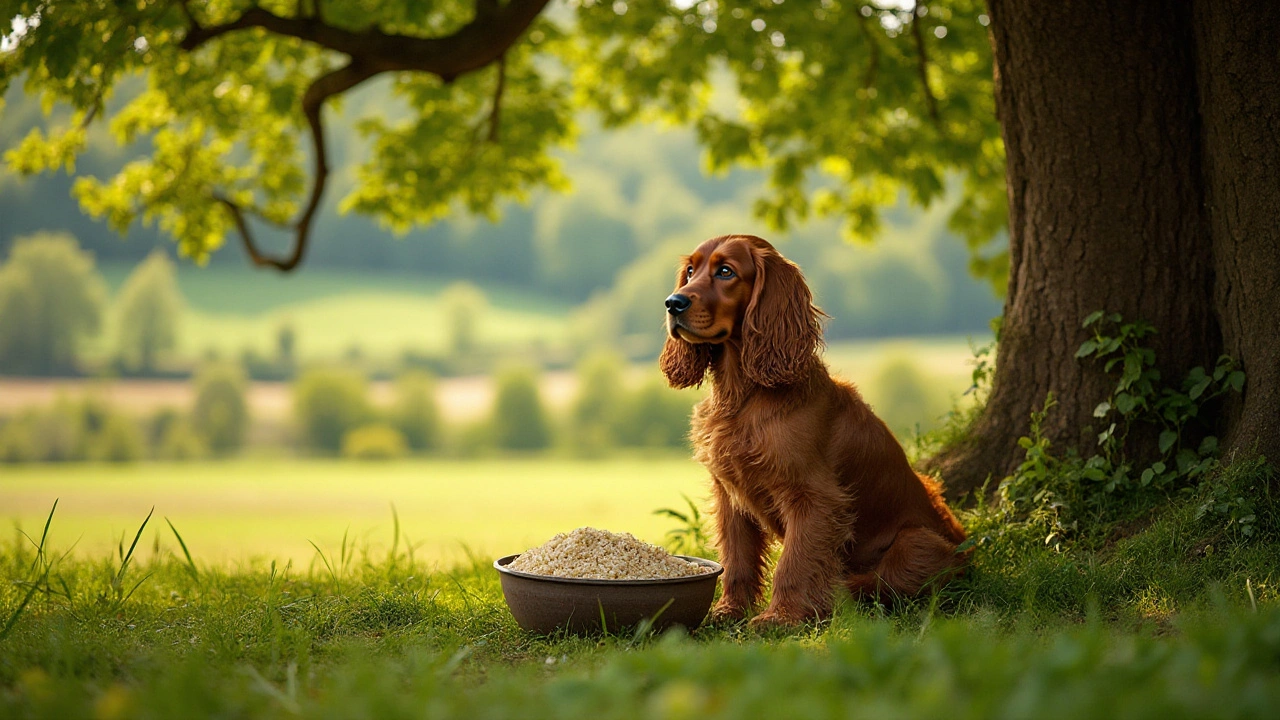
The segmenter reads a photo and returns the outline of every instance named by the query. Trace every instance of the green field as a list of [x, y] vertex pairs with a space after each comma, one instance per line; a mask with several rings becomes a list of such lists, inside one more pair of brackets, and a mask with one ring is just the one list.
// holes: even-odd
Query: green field
[[[274, 275], [241, 267], [196, 268], [184, 265], [179, 272], [179, 284], [189, 307], [182, 320], [176, 353], [184, 357], [199, 357], [211, 349], [224, 357], [234, 357], [247, 348], [269, 357], [274, 353], [277, 330], [287, 324], [296, 331], [298, 357], [304, 360], [329, 360], [341, 357], [354, 347], [369, 358], [398, 359], [406, 349], [428, 354], [441, 352], [448, 336], [440, 297], [448, 282], [409, 276], [312, 270], [293, 276]], [[541, 295], [482, 284], [489, 308], [477, 323], [477, 343], [494, 348], [526, 346], [534, 341], [554, 345], [564, 342], [570, 307]], [[106, 354], [115, 335], [115, 319], [109, 316], [103, 334], [90, 349], [91, 354]], [[131, 268], [110, 265], [102, 270], [110, 286], [117, 289]]]
[[602, 461], [546, 460], [407, 461], [388, 464], [326, 461], [256, 460], [183, 464], [11, 466], [0, 472], [0, 509], [30, 534], [38, 531], [55, 499], [60, 500], [51, 537], [57, 547], [75, 547], [80, 556], [104, 556], [128, 533], [130, 540], [152, 505], [156, 512], [141, 544], [150, 554], [158, 542], [164, 553], [178, 548], [163, 518], [173, 521], [192, 551], [204, 561], [228, 563], [257, 559], [308, 564], [317, 556], [311, 542], [330, 553], [339, 550], [345, 533], [356, 546], [386, 549], [393, 539], [392, 505], [398, 513], [403, 536], [416, 547], [416, 558], [448, 566], [464, 560], [469, 552], [486, 557], [522, 551], [558, 533], [588, 524], [658, 542], [671, 524], [651, 512], [660, 507], [683, 507], [682, 493], [698, 499], [704, 494], [701, 468], [686, 458], [637, 459]]

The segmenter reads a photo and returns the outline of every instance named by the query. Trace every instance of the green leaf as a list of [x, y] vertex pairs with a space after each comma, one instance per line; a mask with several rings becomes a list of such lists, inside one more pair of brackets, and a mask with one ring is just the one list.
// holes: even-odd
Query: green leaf
[[1082, 327], [1088, 327], [1104, 317], [1105, 312], [1100, 310], [1087, 315], [1082, 324]]
[[1115, 399], [1115, 408], [1123, 415], [1129, 415], [1138, 404], [1138, 399], [1134, 396], [1128, 393], [1119, 393]]
[[1207, 436], [1202, 441], [1198, 449], [1198, 453], [1203, 456], [1209, 456], [1216, 455], [1218, 448], [1218, 439], [1214, 436]]
[[1241, 371], [1233, 371], [1228, 377], [1228, 383], [1234, 391], [1238, 393], [1242, 390], [1245, 379], [1245, 374]]
[[1155, 473], [1152, 468], [1148, 468], [1140, 475], [1140, 484], [1145, 487], [1150, 484], [1155, 475]]
[[1177, 441], [1178, 437], [1177, 433], [1171, 430], [1166, 430], [1159, 435], [1159, 451], [1163, 454], [1167, 453]]
[[1126, 354], [1124, 362], [1124, 370], [1121, 377], [1119, 385], [1120, 388], [1127, 388], [1141, 377], [1142, 363], [1141, 358], [1136, 354]]
[[1111, 403], [1104, 401], [1095, 407], [1093, 414], [1094, 417], [1103, 417], [1111, 410]]
[[1096, 340], [1091, 339], [1086, 341], [1080, 346], [1075, 355], [1076, 358], [1082, 358], [1087, 356], [1094, 352], [1097, 348], [1098, 344]]
[[1189, 397], [1194, 400], [1201, 396], [1208, 387], [1212, 381], [1210, 377], [1204, 377], [1193, 386], [1188, 393]]

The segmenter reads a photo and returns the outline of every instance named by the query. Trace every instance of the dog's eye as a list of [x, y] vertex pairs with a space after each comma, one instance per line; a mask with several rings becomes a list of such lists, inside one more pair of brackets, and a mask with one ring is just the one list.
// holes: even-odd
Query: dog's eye
[[734, 271], [727, 265], [723, 265], [717, 270], [716, 277], [723, 279], [729, 279], [735, 277]]
[[694, 273], [694, 267], [691, 265], [689, 265], [686, 270], [686, 279], [691, 279]]

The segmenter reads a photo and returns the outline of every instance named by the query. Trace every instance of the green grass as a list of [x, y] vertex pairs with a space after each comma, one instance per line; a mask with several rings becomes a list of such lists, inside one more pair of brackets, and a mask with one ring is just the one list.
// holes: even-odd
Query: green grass
[[341, 546], [344, 535], [364, 545], [389, 546], [392, 541], [392, 505], [399, 514], [402, 533], [414, 544], [416, 560], [448, 566], [465, 559], [468, 552], [495, 555], [522, 551], [559, 532], [585, 525], [630, 532], [646, 540], [659, 541], [671, 523], [652, 514], [656, 508], [683, 506], [682, 494], [703, 497], [705, 471], [686, 457], [659, 457], [593, 461], [532, 459], [447, 461], [417, 460], [390, 463], [286, 460], [246, 460], [184, 464], [8, 466], [0, 474], [0, 509], [29, 533], [37, 532], [56, 497], [61, 499], [51, 539], [63, 548], [78, 540], [76, 551], [80, 557], [101, 556], [115, 548], [123, 534], [131, 533], [154, 504], [158, 521], [146, 530], [141, 546], [149, 556], [158, 543], [162, 554], [177, 548], [160, 518], [170, 518], [193, 552], [205, 562], [240, 562], [255, 558], [307, 565], [317, 556], [311, 542], [330, 553]]
[[[843, 600], [832, 620], [787, 631], [762, 632], [731, 624], [654, 638], [625, 635], [599, 638], [537, 637], [521, 632], [508, 614], [488, 558], [442, 573], [409, 558], [402, 545], [324, 567], [279, 564], [231, 570], [175, 551], [123, 560], [128, 554], [59, 560], [59, 543], [40, 541], [40, 526], [26, 539], [0, 547], [0, 573], [15, 580], [0, 588], [0, 621], [10, 628], [0, 640], [0, 717], [172, 717], [451, 717], [738, 718], [755, 717], [1138, 718], [1271, 717], [1280, 699], [1280, 612], [1275, 585], [1280, 532], [1272, 505], [1252, 538], [1234, 536], [1214, 514], [1197, 516], [1199, 497], [1175, 500], [1144, 529], [1096, 551], [981, 545], [971, 572], [935, 596], [889, 608]], [[1229, 474], [1215, 482], [1235, 493], [1256, 479]]]

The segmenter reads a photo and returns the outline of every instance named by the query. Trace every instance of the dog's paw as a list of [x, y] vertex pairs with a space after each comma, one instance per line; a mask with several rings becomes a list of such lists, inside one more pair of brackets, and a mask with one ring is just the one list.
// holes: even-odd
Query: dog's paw
[[724, 623], [739, 622], [745, 619], [749, 613], [749, 608], [738, 603], [726, 602], [722, 600], [713, 607], [710, 617], [713, 623]]
[[802, 615], [795, 615], [772, 609], [768, 609], [751, 619], [748, 625], [753, 629], [761, 630], [792, 627], [803, 623], [807, 618]]

